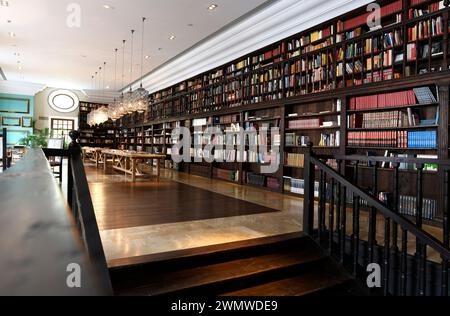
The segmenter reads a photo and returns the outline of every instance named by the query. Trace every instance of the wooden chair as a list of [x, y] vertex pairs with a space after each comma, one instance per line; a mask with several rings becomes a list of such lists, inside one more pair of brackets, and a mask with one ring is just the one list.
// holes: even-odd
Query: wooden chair
[[[62, 183], [62, 175], [63, 157], [49, 157], [49, 159], [48, 159], [54, 175], [55, 175], [55, 178], [59, 179], [60, 183]], [[64, 138], [51, 138], [49, 139], [48, 140], [48, 144], [47, 148], [52, 149], [64, 149]]]

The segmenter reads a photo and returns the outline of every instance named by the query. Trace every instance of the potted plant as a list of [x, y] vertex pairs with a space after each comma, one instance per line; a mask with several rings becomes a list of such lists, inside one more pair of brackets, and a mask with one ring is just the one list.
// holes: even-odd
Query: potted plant
[[39, 130], [35, 128], [36, 121], [33, 121], [33, 134], [23, 138], [19, 140], [19, 144], [23, 146], [25, 146], [29, 148], [43, 148], [47, 147], [47, 141], [50, 135], [50, 131], [48, 127], [42, 130]]

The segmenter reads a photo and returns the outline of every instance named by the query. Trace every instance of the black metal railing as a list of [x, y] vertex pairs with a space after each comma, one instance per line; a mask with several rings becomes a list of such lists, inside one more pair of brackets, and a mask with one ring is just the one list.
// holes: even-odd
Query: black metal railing
[[2, 167], [4, 172], [6, 170], [8, 166], [7, 147], [7, 129], [3, 127], [2, 132], [0, 135], [1, 140], [2, 138], [2, 146], [1, 150], [2, 154], [0, 158], [2, 161]]
[[[382, 269], [383, 295], [416, 295], [421, 296], [433, 293], [426, 287], [430, 283], [428, 251], [437, 253], [441, 262], [439, 291], [442, 296], [449, 296], [450, 224], [450, 161], [402, 158], [351, 156], [320, 157], [315, 155], [310, 146], [305, 155], [305, 191], [303, 223], [305, 233], [318, 239], [319, 243], [357, 278], [362, 278], [367, 275], [366, 268], [370, 263], [378, 263]], [[437, 164], [444, 176], [443, 183], [442, 224], [442, 238], [438, 238], [425, 231], [423, 225], [424, 208], [423, 203], [424, 165], [430, 163]], [[400, 202], [399, 184], [400, 172], [400, 164], [416, 164], [417, 173], [416, 212], [414, 221], [399, 212]], [[392, 207], [380, 200], [378, 194], [379, 171], [381, 163], [388, 163], [394, 168], [394, 202]], [[372, 186], [369, 192], [358, 186], [359, 172], [358, 164], [371, 164], [372, 176]], [[349, 161], [355, 166], [351, 181], [341, 173]], [[331, 158], [337, 161], [337, 170], [327, 165], [326, 160]], [[316, 180], [319, 184], [317, 209], [315, 203], [315, 194]], [[367, 238], [361, 238], [363, 224], [367, 224]], [[368, 210], [368, 214], [364, 218], [361, 214], [363, 201]], [[415, 239], [415, 247], [408, 247], [408, 242]], [[377, 233], [384, 236], [382, 245], [376, 240], [381, 238]], [[384, 229], [378, 227], [381, 219]]]
[[67, 201], [72, 211], [80, 236], [91, 262], [94, 266], [99, 277], [104, 286], [112, 295], [112, 289], [105, 254], [103, 248], [90, 192], [82, 158], [82, 152], [81, 147], [77, 141], [79, 138], [79, 133], [74, 131], [69, 134], [72, 140], [68, 150], [54, 149], [43, 149], [47, 158], [54, 157], [68, 158], [67, 185]]

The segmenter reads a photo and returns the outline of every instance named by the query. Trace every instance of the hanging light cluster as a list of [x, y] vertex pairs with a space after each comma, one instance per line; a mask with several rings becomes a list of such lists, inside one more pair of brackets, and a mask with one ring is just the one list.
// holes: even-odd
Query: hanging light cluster
[[[104, 106], [100, 108], [90, 112], [87, 117], [87, 121], [88, 125], [92, 127], [93, 126], [100, 125], [108, 121], [109, 120], [108, 109], [106, 106]], [[99, 74], [99, 87], [102, 86], [102, 90], [104, 88], [105, 80], [106, 66], [106, 62], [104, 62], [103, 71], [103, 82], [101, 74], [102, 72], [102, 67], [99, 67], [99, 72], [96, 72], [96, 75]], [[94, 75], [92, 78], [95, 79]], [[104, 94], [104, 89], [103, 92]]]
[[[132, 84], [131, 84], [128, 92], [120, 96], [120, 98], [109, 105], [107, 111], [109, 118], [115, 121], [126, 115], [131, 114], [136, 112], [143, 113], [148, 109], [148, 100], [149, 92], [143, 88], [142, 80], [140, 86], [136, 91], [132, 91]], [[142, 18], [142, 33], [141, 56], [141, 81], [143, 77], [144, 52], [145, 30], [145, 26], [146, 18]], [[133, 78], [133, 59], [134, 35], [135, 31], [131, 30], [131, 56], [130, 79], [132, 82]], [[123, 87], [125, 55], [125, 45], [126, 41], [124, 39], [123, 44], [123, 52], [122, 75], [122, 85]], [[116, 57], [116, 68], [117, 66], [117, 55]]]

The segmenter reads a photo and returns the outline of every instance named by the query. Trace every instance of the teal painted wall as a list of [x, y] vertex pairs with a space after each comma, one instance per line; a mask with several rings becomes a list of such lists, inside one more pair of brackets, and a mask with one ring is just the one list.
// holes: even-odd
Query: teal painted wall
[[[6, 94], [0, 94], [0, 128], [2, 129], [6, 127], [8, 131], [8, 145], [11, 146], [15, 145], [22, 138], [33, 133], [33, 128], [23, 127], [25, 120], [33, 120], [34, 112], [34, 96], [30, 96]], [[7, 126], [12, 125], [14, 126]]]

